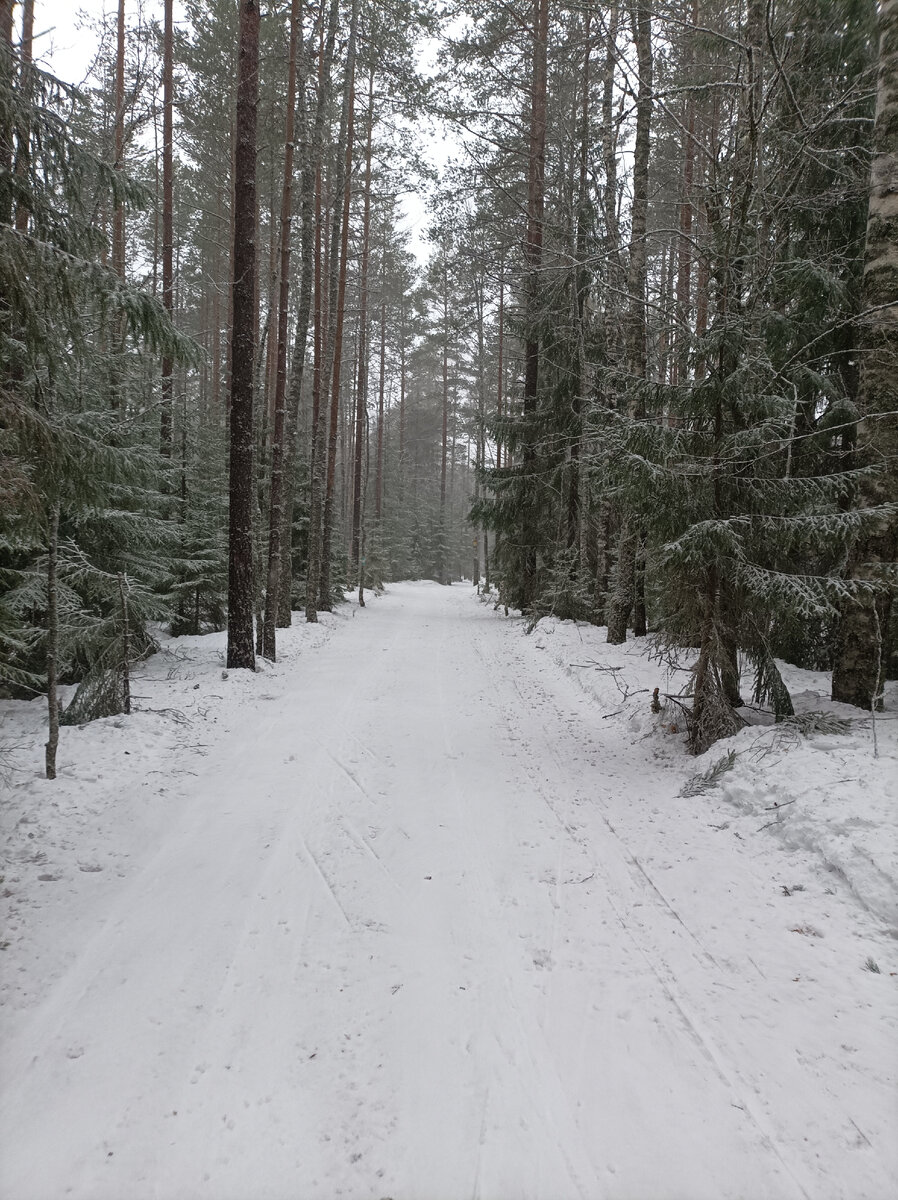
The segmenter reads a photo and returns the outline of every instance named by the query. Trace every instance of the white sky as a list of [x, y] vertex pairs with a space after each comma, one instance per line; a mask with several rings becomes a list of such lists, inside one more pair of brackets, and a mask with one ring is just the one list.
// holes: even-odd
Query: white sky
[[[111, 22], [116, 18], [118, 0], [87, 0], [76, 7], [66, 4], [64, 0], [37, 0], [35, 15], [35, 55], [43, 65], [66, 82], [80, 84], [85, 80], [97, 48], [97, 39], [86, 23], [106, 15]], [[409, 248], [421, 264], [428, 258], [430, 247], [424, 233], [429, 219], [423, 195], [415, 190], [401, 195], [400, 200], [406, 215], [405, 227], [409, 237]], [[423, 139], [429, 156], [439, 167], [445, 166], [450, 155], [459, 152], [454, 139], [425, 134]], [[146, 23], [155, 17], [162, 21], [163, 0], [126, 0], [126, 18], [133, 22], [141, 12]], [[436, 61], [437, 43], [431, 40], [423, 49], [422, 59], [426, 68]], [[21, 16], [21, 9], [17, 3], [15, 15], [17, 22]], [[179, 4], [175, 2], [175, 21], [179, 18]]]

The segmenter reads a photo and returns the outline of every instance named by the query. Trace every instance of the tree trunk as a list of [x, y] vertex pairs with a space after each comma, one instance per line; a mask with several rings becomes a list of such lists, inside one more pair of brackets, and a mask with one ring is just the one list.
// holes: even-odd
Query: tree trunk
[[[631, 214], [630, 252], [627, 285], [629, 307], [626, 321], [625, 350], [627, 371], [633, 390], [629, 403], [630, 420], [638, 420], [645, 409], [639, 388], [646, 377], [647, 357], [646, 341], [647, 229], [649, 160], [652, 109], [653, 67], [650, 11], [644, 0], [639, 0], [632, 14], [633, 36], [638, 60], [638, 86], [633, 168], [633, 200]], [[615, 589], [607, 604], [607, 643], [620, 644], [626, 641], [626, 631], [636, 598], [636, 569], [639, 533], [625, 514], [621, 526]]]
[[262, 655], [271, 662], [276, 659], [276, 625], [279, 576], [282, 554], [285, 442], [287, 419], [287, 353], [291, 248], [295, 110], [296, 104], [297, 45], [300, 29], [300, 13], [299, 0], [291, 0], [289, 55], [285, 122], [284, 168], [280, 216], [279, 287], [274, 402], [274, 415], [271, 458], [268, 553], [262, 638]]
[[308, 557], [306, 582], [305, 615], [307, 623], [317, 623], [317, 602], [321, 568], [324, 447], [324, 425], [322, 395], [326, 393], [325, 338], [325, 316], [328, 307], [324, 295], [327, 277], [327, 264], [322, 262], [325, 218], [322, 206], [323, 142], [324, 120], [330, 93], [330, 77], [339, 11], [339, 0], [332, 0], [328, 21], [327, 36], [321, 27], [319, 49], [318, 91], [313, 139], [314, 203], [314, 298], [312, 421], [310, 439], [310, 503]]
[[[125, 71], [125, 0], [119, 0], [117, 23], [117, 46], [114, 97], [114, 169], [119, 172], [124, 171], [125, 93], [124, 75]], [[116, 199], [113, 216], [112, 261], [113, 269], [122, 281], [125, 275], [125, 239], [124, 206], [121, 200]]]
[[255, 334], [256, 222], [256, 135], [258, 92], [259, 30], [259, 0], [241, 0], [235, 155], [233, 273], [233, 325], [231, 349], [229, 505], [229, 561], [227, 666], [255, 670], [253, 635], [253, 405]]
[[[173, 241], [173, 0], [165, 0], [164, 12], [163, 61], [163, 147], [162, 222], [162, 276], [163, 304], [169, 317], [173, 317]], [[170, 356], [164, 356], [161, 365], [161, 380], [160, 449], [164, 457], [171, 457], [173, 436], [173, 364]]]
[[[898, 416], [895, 401], [895, 381], [898, 377], [898, 121], [898, 0], [879, 0], [879, 60], [873, 158], [868, 209], [863, 280], [864, 316], [861, 335], [862, 351], [858, 404], [862, 420], [857, 432], [857, 454], [860, 461], [882, 463], [880, 472], [864, 484], [859, 503], [864, 507], [898, 502]], [[854, 600], [844, 602], [833, 671], [832, 698], [867, 709], [881, 708], [883, 687], [890, 650], [890, 615], [896, 589], [882, 580], [882, 565], [898, 559], [898, 527], [893, 516], [885, 515], [853, 548], [849, 563], [849, 577], [862, 583]]]
[[[341, 129], [345, 153], [336, 189], [337, 197], [342, 193], [342, 214], [339, 206], [335, 206], [334, 231], [340, 229], [339, 260], [331, 359], [331, 391], [326, 482], [324, 497], [321, 548], [321, 564], [318, 597], [319, 609], [331, 612], [331, 545], [333, 532], [337, 443], [339, 428], [339, 405], [348, 254], [348, 243], [351, 190], [351, 170], [354, 134], [355, 62], [359, 0], [353, 0], [348, 44]], [[337, 250], [332, 238], [333, 254]]]
[[440, 482], [439, 541], [437, 571], [438, 582], [442, 584], [448, 583], [446, 553], [446, 511], [447, 489], [448, 435], [449, 401], [448, 356], [449, 329], [448, 324], [448, 266], [445, 256], [448, 251], [448, 246], [444, 248], [442, 302], [442, 332], [441, 381], [441, 465]]
[[[356, 399], [352, 518], [351, 539], [351, 558], [350, 579], [359, 571], [361, 548], [361, 530], [363, 506], [362, 481], [362, 465], [364, 436], [367, 414], [368, 356], [368, 279], [370, 244], [371, 174], [374, 110], [374, 66], [369, 67], [368, 110], [368, 122], [366, 146], [360, 284], [360, 306], [357, 356], [358, 364]], [[360, 574], [360, 599], [363, 594]]]
[[[35, 5], [34, 0], [23, 0], [22, 33], [19, 70], [24, 113], [17, 135], [17, 141], [15, 169], [17, 176], [24, 177], [28, 174], [31, 156], [30, 149], [31, 129], [27, 114], [31, 104], [33, 95], [32, 76], [34, 12]], [[21, 203], [17, 206], [15, 226], [18, 232], [23, 233], [27, 231], [29, 215], [28, 207]]]
[[[526, 426], [535, 418], [538, 400], [540, 342], [541, 277], [544, 213], [547, 82], [547, 52], [549, 17], [549, 0], [534, 0], [530, 123], [528, 165], [527, 220], [524, 250], [527, 295], [526, 300], [527, 316], [524, 354], [523, 415], [525, 426], [522, 444], [522, 465], [527, 487], [531, 487], [537, 464], [533, 430]], [[523, 557], [520, 599], [522, 608], [529, 607], [535, 598], [537, 583], [536, 532], [533, 526], [535, 516], [526, 505], [521, 516], [521, 541]]]
[[378, 529], [382, 520], [383, 498], [384, 448], [385, 396], [386, 364], [386, 303], [382, 298], [380, 318], [380, 350], [378, 404], [378, 424], [376, 450], [375, 489], [375, 519]]
[[47, 649], [46, 658], [48, 710], [48, 740], [45, 746], [45, 767], [46, 777], [51, 780], [56, 778], [56, 756], [59, 738], [58, 662], [59, 634], [57, 570], [58, 556], [58, 538], [60, 507], [58, 501], [52, 505], [49, 516], [47, 583]]
[[[12, 43], [13, 27], [13, 0], [0, 0], [0, 70], [7, 79], [12, 79], [14, 58]], [[13, 166], [13, 137], [12, 112], [8, 110], [0, 114], [0, 174], [7, 175], [11, 173]], [[0, 190], [0, 224], [10, 224], [12, 217], [12, 193], [7, 187]]]

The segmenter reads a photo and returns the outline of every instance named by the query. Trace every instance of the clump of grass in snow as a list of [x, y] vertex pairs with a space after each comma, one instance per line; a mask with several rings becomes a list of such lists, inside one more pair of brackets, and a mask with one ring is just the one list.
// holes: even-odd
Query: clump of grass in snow
[[704, 793], [718, 785], [722, 776], [733, 768], [737, 755], [736, 750], [731, 750], [725, 755], [716, 761], [704, 772], [693, 776], [687, 781], [679, 792], [679, 796], [685, 798], [696, 796]]
[[873, 973], [880, 974], [881, 972], [880, 968], [876, 962], [872, 957], [868, 957], [865, 962], [864, 969]]

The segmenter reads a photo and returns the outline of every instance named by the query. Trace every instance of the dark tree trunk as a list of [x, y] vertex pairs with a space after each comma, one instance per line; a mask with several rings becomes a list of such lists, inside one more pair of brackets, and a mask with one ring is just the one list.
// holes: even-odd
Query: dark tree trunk
[[[881, 463], [881, 471], [866, 483], [859, 502], [865, 507], [898, 502], [898, 416], [895, 401], [895, 381], [898, 377], [898, 194], [895, 182], [898, 177], [898, 0], [879, 0], [879, 67], [874, 142], [864, 262], [863, 291], [866, 314], [862, 331], [863, 350], [858, 403], [862, 419], [856, 439], [859, 461]], [[898, 526], [893, 515], [886, 515], [852, 548], [848, 575], [861, 583], [855, 600], [844, 602], [833, 671], [832, 698], [867, 709], [882, 707], [882, 692], [890, 650], [891, 611], [896, 590], [880, 580], [881, 567], [898, 559]]]
[[[538, 401], [540, 338], [539, 332], [544, 212], [547, 83], [547, 52], [549, 17], [549, 0], [534, 0], [533, 9], [531, 104], [528, 161], [527, 222], [524, 249], [527, 294], [526, 298], [527, 322], [524, 351], [523, 415], [525, 426], [522, 448], [522, 466], [528, 487], [537, 467], [533, 430], [527, 426], [535, 417]], [[521, 543], [523, 554], [520, 600], [522, 609], [530, 606], [536, 596], [536, 531], [533, 527], [537, 515], [525, 504], [521, 517]]]
[[[124, 74], [125, 70], [125, 0], [119, 0], [117, 24], [117, 46], [114, 95], [114, 169], [120, 172], [124, 170], [125, 98]], [[125, 274], [125, 239], [124, 206], [120, 199], [115, 202], [113, 218], [112, 259], [113, 269], [122, 281]]]
[[[14, 58], [12, 45], [13, 23], [13, 0], [0, 0], [0, 69], [8, 79], [12, 79]], [[13, 129], [11, 112], [4, 112], [0, 117], [0, 173], [7, 175], [13, 170]], [[13, 215], [11, 190], [4, 188], [0, 190], [0, 223], [9, 224]]]
[[233, 293], [233, 326], [231, 342], [228, 627], [227, 667], [255, 669], [253, 634], [253, 403], [255, 339], [256, 215], [256, 133], [258, 94], [259, 0], [241, 0], [240, 17], [234, 199]]
[[380, 318], [380, 349], [378, 403], [378, 424], [376, 448], [375, 489], [375, 520], [378, 528], [382, 519], [383, 494], [384, 450], [385, 390], [386, 372], [386, 303], [382, 298]]
[[[26, 177], [30, 166], [31, 152], [30, 147], [31, 131], [27, 111], [33, 96], [32, 77], [34, 12], [35, 5], [34, 0], [23, 0], [22, 33], [20, 56], [20, 87], [25, 110], [17, 135], [15, 171], [18, 176]], [[16, 231], [23, 233], [27, 231], [29, 215], [28, 207], [20, 202], [16, 210]]]
[[[632, 14], [633, 35], [637, 53], [638, 75], [633, 171], [633, 202], [631, 212], [630, 254], [627, 281], [629, 304], [626, 325], [625, 351], [627, 370], [634, 392], [629, 404], [630, 419], [638, 419], [643, 413], [643, 401], [637, 390], [645, 379], [647, 366], [646, 325], [648, 178], [652, 109], [653, 65], [650, 10], [644, 0], [639, 0]], [[621, 523], [616, 582], [607, 607], [607, 641], [611, 644], [620, 644], [626, 641], [626, 631], [636, 599], [636, 565], [639, 552], [639, 532], [625, 513]]]
[[308, 557], [306, 581], [305, 616], [308, 623], [317, 623], [317, 603], [321, 569], [322, 537], [322, 516], [325, 460], [324, 455], [324, 410], [321, 402], [326, 390], [326, 354], [325, 320], [328, 309], [324, 294], [328, 272], [323, 259], [323, 236], [326, 219], [322, 207], [323, 142], [324, 120], [330, 93], [330, 77], [339, 11], [338, 0], [331, 1], [326, 38], [323, 26], [320, 32], [318, 86], [313, 146], [314, 194], [314, 308], [312, 418], [310, 441], [310, 503]]
[[367, 412], [368, 352], [368, 278], [370, 243], [371, 177], [373, 124], [374, 120], [374, 65], [369, 68], [368, 107], [368, 123], [366, 144], [360, 285], [360, 307], [357, 357], [358, 361], [356, 400], [350, 578], [359, 573], [360, 598], [363, 594], [360, 569], [363, 502], [362, 465]]
[[343, 202], [335, 209], [334, 226], [340, 230], [339, 260], [336, 297], [334, 311], [335, 318], [332, 345], [331, 391], [326, 481], [323, 510], [320, 577], [318, 593], [319, 609], [331, 612], [331, 545], [333, 532], [337, 446], [340, 410], [339, 406], [348, 254], [349, 217], [351, 194], [351, 169], [354, 135], [355, 59], [359, 0], [353, 0], [352, 12], [347, 50], [346, 76], [341, 126], [345, 140], [345, 154], [336, 197]]
[[[165, 0], [163, 47], [163, 149], [162, 216], [162, 275], [163, 305], [171, 319], [174, 309], [173, 238], [173, 0]], [[170, 357], [164, 356], [161, 365], [161, 381], [160, 448], [164, 457], [171, 457], [173, 436], [173, 364]]]
[[58, 661], [59, 635], [57, 562], [58, 558], [58, 539], [60, 508], [58, 502], [53, 504], [49, 515], [47, 583], [47, 649], [46, 658], [48, 709], [48, 740], [45, 747], [45, 767], [46, 777], [51, 780], [56, 778], [56, 758], [59, 736]]
[[281, 543], [283, 532], [285, 443], [287, 421], [287, 356], [292, 218], [295, 107], [296, 103], [297, 45], [300, 29], [299, 0], [291, 0], [288, 78], [286, 102], [284, 168], [280, 218], [279, 287], [274, 399], [274, 408], [269, 505], [269, 538], [262, 640], [262, 655], [272, 662], [276, 657], [276, 627], [279, 575], [282, 565]]

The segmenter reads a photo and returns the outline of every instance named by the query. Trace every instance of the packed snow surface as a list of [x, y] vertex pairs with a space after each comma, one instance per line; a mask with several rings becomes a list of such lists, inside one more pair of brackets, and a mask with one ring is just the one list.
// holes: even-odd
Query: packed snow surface
[[598, 629], [545, 620], [528, 637], [523, 622], [474, 599], [471, 587], [398, 584], [387, 595], [283, 633], [280, 662], [257, 673], [222, 670], [223, 635], [167, 640], [132, 684], [140, 712], [62, 731], [57, 781], [41, 779], [42, 705], [3, 702], [0, 756], [12, 761], [3, 798], [8, 924], [3, 951], [0, 1194], [4, 1200], [363, 1200], [885, 1200], [898, 1194], [895, 699], [874, 728], [868, 714], [827, 704], [825, 677], [791, 672], [799, 712], [843, 716], [849, 724], [751, 725], [697, 761], [684, 754], [681, 709], [673, 699], [652, 714], [651, 688], [673, 696], [686, 679], [635, 642], [610, 649]]

